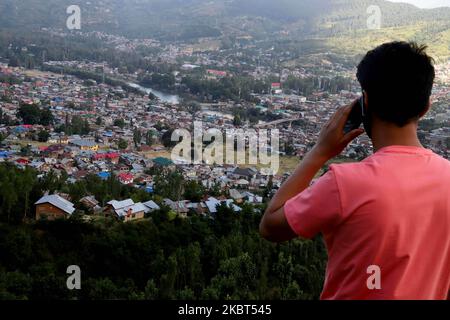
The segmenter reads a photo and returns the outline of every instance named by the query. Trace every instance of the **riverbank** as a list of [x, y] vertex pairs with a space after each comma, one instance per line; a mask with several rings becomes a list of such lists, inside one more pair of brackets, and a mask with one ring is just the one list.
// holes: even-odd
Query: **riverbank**
[[138, 90], [148, 95], [150, 93], [157, 97], [161, 102], [172, 104], [179, 104], [181, 99], [179, 95], [169, 94], [150, 88], [134, 83], [130, 82], [125, 83], [130, 87]]

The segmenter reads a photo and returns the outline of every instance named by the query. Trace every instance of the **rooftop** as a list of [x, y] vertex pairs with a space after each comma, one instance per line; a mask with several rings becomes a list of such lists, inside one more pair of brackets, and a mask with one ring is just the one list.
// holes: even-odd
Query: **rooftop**
[[58, 208], [69, 214], [72, 214], [75, 210], [72, 203], [63, 198], [58, 195], [46, 195], [36, 202], [35, 205], [43, 204], [45, 203], [49, 203]]

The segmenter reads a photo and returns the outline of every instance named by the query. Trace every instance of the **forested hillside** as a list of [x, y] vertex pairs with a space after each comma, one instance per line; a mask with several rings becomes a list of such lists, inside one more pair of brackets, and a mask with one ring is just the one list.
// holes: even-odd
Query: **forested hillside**
[[[282, 245], [274, 245], [262, 239], [257, 232], [262, 208], [247, 206], [238, 214], [225, 206], [219, 207], [215, 219], [194, 215], [184, 219], [176, 217], [165, 207], [140, 221], [125, 223], [97, 216], [90, 222], [84, 222], [81, 207], [70, 220], [29, 222], [24, 224], [22, 219], [31, 217], [34, 209], [33, 203], [41, 196], [44, 190], [61, 190], [69, 193], [74, 201], [87, 194], [92, 194], [103, 203], [113, 197], [131, 197], [136, 200], [146, 200], [150, 196], [131, 187], [125, 187], [112, 179], [102, 182], [93, 176], [70, 186], [52, 174], [38, 180], [34, 171], [29, 169], [24, 172], [9, 166], [0, 165], [0, 259], [0, 299], [134, 299], [317, 299], [322, 289], [326, 255], [322, 240], [307, 241], [299, 240]], [[78, 265], [81, 269], [81, 290], [69, 291], [66, 286], [67, 268], [71, 265]], [[166, 186], [157, 187], [166, 197], [173, 189], [170, 178], [165, 177]]]
[[289, 30], [303, 36], [314, 34], [333, 34], [366, 27], [367, 14], [366, 10], [370, 6], [376, 5], [380, 7], [384, 27], [395, 27], [416, 24], [420, 22], [450, 22], [450, 8], [427, 10], [419, 9], [411, 5], [380, 0], [251, 0], [133, 0], [95, 0], [91, 1], [53, 0], [3, 0], [0, 4], [0, 28], [22, 28], [29, 29], [45, 27], [64, 28], [67, 16], [66, 9], [69, 5], [79, 5], [82, 11], [83, 27], [87, 30], [101, 30], [133, 36], [142, 36], [185, 39], [206, 36], [218, 36], [225, 32], [248, 32], [256, 36], [282, 30]]
[[[167, 41], [194, 41], [202, 37], [224, 38], [246, 36], [265, 41], [284, 39], [296, 40], [318, 39], [334, 52], [349, 54], [362, 53], [378, 42], [396, 40], [414, 40], [428, 43], [433, 55], [443, 59], [450, 57], [450, 8], [441, 8], [429, 10], [420, 9], [411, 5], [378, 0], [226, 0], [94, 0], [90, 1], [54, 0], [2, 0], [0, 4], [0, 28], [3, 33], [29, 33], [48, 28], [66, 31], [67, 7], [74, 4], [80, 6], [82, 19], [82, 31], [103, 31], [133, 38], [149, 37]], [[367, 30], [368, 6], [379, 6], [381, 13], [381, 30]]]
[[[44, 222], [16, 227], [0, 224], [0, 299], [214, 299], [317, 299], [321, 293], [326, 256], [321, 240], [309, 241], [296, 241], [280, 246], [270, 244], [261, 239], [255, 230], [259, 217], [248, 210], [238, 217], [223, 207], [214, 221], [198, 217], [168, 221], [163, 212], [156, 213], [152, 219], [136, 223], [106, 223], [89, 224], [78, 221], [66, 221]], [[66, 285], [67, 274], [66, 270], [69, 265], [78, 265], [82, 271], [81, 290], [68, 291]]]

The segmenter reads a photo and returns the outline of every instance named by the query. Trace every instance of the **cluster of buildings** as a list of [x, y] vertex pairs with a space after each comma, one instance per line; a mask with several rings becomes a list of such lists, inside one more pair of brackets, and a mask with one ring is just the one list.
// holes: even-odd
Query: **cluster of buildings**
[[[206, 197], [203, 201], [193, 202], [185, 200], [179, 201], [174, 201], [170, 199], [164, 199], [161, 205], [167, 207], [173, 214], [185, 218], [191, 213], [200, 215], [211, 218], [214, 218], [218, 211], [220, 206], [226, 206], [237, 214], [243, 210], [239, 205], [245, 202], [254, 203], [262, 203], [262, 197], [257, 196], [249, 192], [242, 193], [233, 189], [230, 193], [234, 197], [229, 199], [222, 197]], [[100, 206], [98, 201], [92, 196], [86, 196], [79, 201], [79, 205], [92, 214], [84, 216], [88, 220], [96, 216], [110, 217], [123, 222], [129, 222], [143, 219], [150, 216], [155, 211], [161, 210], [161, 206], [152, 200], [145, 202], [141, 202], [135, 203], [132, 199], [118, 200], [111, 200], [103, 207]], [[36, 220], [46, 219], [51, 220], [68, 218], [77, 213], [76, 205], [67, 199], [67, 195], [59, 194], [47, 195], [40, 198], [35, 204], [35, 216]]]
[[[143, 203], [134, 203], [134, 200], [129, 199], [121, 201], [113, 200], [109, 201], [105, 207], [100, 207], [94, 197], [88, 196], [80, 200], [79, 202], [89, 209], [94, 213], [98, 215], [111, 216], [126, 222], [145, 218], [145, 215], [161, 208], [155, 202], [151, 201]], [[76, 212], [75, 205], [63, 196], [58, 194], [54, 194], [50, 195], [45, 195], [35, 203], [35, 216], [36, 220], [45, 219], [51, 220], [70, 217]]]
[[[9, 74], [19, 81], [15, 84], [3, 82], [0, 89], [2, 114], [9, 117], [9, 124], [0, 124], [0, 131], [3, 137], [0, 149], [0, 162], [9, 162], [20, 168], [28, 166], [34, 168], [41, 176], [51, 171], [58, 175], [66, 174], [69, 182], [75, 182], [91, 174], [97, 175], [102, 179], [108, 179], [113, 173], [122, 184], [144, 189], [149, 193], [153, 193], [155, 188], [153, 178], [147, 171], [155, 167], [179, 168], [186, 179], [197, 181], [207, 188], [218, 185], [220, 189], [229, 191], [230, 198], [217, 198], [209, 197], [200, 203], [192, 203], [186, 200], [172, 199], [165, 199], [163, 204], [169, 207], [178, 214], [185, 215], [191, 210], [201, 214], [214, 214], [216, 205], [225, 203], [237, 211], [241, 210], [237, 204], [245, 202], [261, 203], [262, 199], [258, 194], [258, 190], [268, 185], [268, 177], [259, 174], [258, 170], [241, 168], [232, 165], [222, 166], [175, 164], [169, 159], [170, 154], [159, 142], [161, 136], [166, 130], [159, 127], [190, 127], [193, 117], [188, 113], [160, 102], [155, 102], [144, 96], [131, 93], [123, 95], [122, 89], [98, 83], [92, 91], [92, 85], [74, 77], [43, 72], [30, 72], [20, 68], [12, 68], [2, 65], [0, 72]], [[128, 200], [111, 200], [106, 208], [100, 208], [98, 202], [88, 195], [80, 201], [87, 207], [93, 205], [93, 212], [112, 215], [124, 221], [139, 219], [159, 206], [152, 203], [132, 203]], [[75, 212], [74, 205], [67, 199], [58, 195], [46, 195], [36, 203], [36, 218], [47, 216], [52, 218], [68, 216]], [[21, 124], [17, 114], [19, 106], [25, 104], [38, 108], [47, 103], [55, 119], [55, 124], [46, 126], [38, 124]], [[88, 122], [92, 132], [83, 135], [58, 132], [54, 129], [71, 121], [77, 115]], [[230, 117], [221, 117], [220, 113], [211, 115], [206, 112], [198, 115], [212, 126], [219, 124], [232, 128]], [[148, 129], [155, 133], [155, 144], [146, 145], [143, 138], [138, 147], [134, 146], [133, 135], [135, 129], [139, 129], [144, 135]], [[49, 131], [49, 139], [45, 142], [39, 142], [34, 139], [40, 131]], [[119, 138], [127, 141], [128, 147], [122, 150], [116, 145]], [[124, 118], [125, 127], [114, 126], [114, 119]], [[275, 184], [281, 184], [281, 176], [274, 179]], [[166, 157], [156, 155], [164, 152]], [[101, 117], [101, 123], [96, 120]]]
[[[41, 174], [52, 171], [58, 174], [66, 173], [70, 182], [74, 182], [92, 173], [106, 180], [113, 174], [122, 184], [144, 189], [150, 193], [155, 192], [153, 178], [148, 171], [156, 166], [178, 168], [187, 180], [195, 180], [207, 188], [218, 186], [230, 196], [225, 199], [208, 198], [196, 204], [180, 199], [165, 199], [163, 204], [179, 214], [185, 215], [190, 211], [213, 214], [217, 204], [224, 203], [239, 212], [241, 202], [260, 203], [263, 199], [257, 194], [269, 184], [269, 178], [255, 168], [244, 168], [233, 165], [194, 165], [171, 162], [170, 151], [161, 144], [165, 133], [171, 128], [191, 128], [193, 121], [203, 121], [203, 129], [216, 128], [223, 130], [235, 130], [233, 109], [256, 109], [263, 120], [265, 115], [275, 115], [276, 119], [272, 121], [243, 122], [239, 127], [245, 129], [277, 127], [280, 131], [280, 156], [286, 155], [288, 143], [293, 156], [302, 157], [315, 143], [317, 134], [326, 120], [330, 118], [337, 108], [360, 97], [356, 87], [333, 94], [324, 90], [316, 90], [309, 96], [302, 96], [283, 89], [283, 84], [289, 77], [308, 78], [319, 72], [324, 79], [334, 76], [351, 77], [355, 71], [318, 56], [301, 66], [278, 66], [275, 72], [271, 63], [277, 56], [272, 48], [252, 56], [248, 54], [257, 48], [243, 47], [241, 52], [221, 50], [205, 51], [184, 45], [170, 44], [147, 59], [160, 63], [179, 64], [180, 73], [196, 72], [197, 68], [203, 68], [208, 79], [215, 80], [233, 76], [236, 70], [257, 80], [272, 77], [279, 79], [263, 94], [254, 94], [255, 102], [224, 101], [201, 104], [201, 110], [193, 115], [181, 104], [173, 104], [163, 99], [155, 100], [150, 96], [92, 80], [84, 80], [68, 75], [9, 67], [6, 63], [0, 63], [0, 76], [14, 81], [0, 81], [0, 162], [10, 162], [20, 167], [31, 166]], [[449, 159], [450, 110], [446, 107], [431, 111], [427, 118], [439, 122], [439, 127], [422, 133], [430, 149]], [[135, 203], [129, 200], [113, 200], [105, 207], [94, 210], [113, 215], [125, 221], [140, 219], [156, 208], [152, 203]], [[46, 62], [50, 66], [59, 66], [131, 80], [137, 75], [125, 75], [103, 63], [83, 61]], [[37, 108], [48, 107], [53, 115], [55, 123], [48, 125], [23, 123], [16, 113], [22, 104]], [[449, 83], [450, 63], [437, 67], [437, 82], [433, 92], [433, 101], [446, 104], [450, 98]], [[47, 210], [60, 210], [58, 214], [72, 214], [74, 206], [59, 196], [46, 196], [36, 204], [36, 216]], [[366, 136], [361, 136], [345, 150], [344, 156], [360, 160], [371, 153], [371, 143]], [[120, 51], [133, 51], [138, 44], [124, 38], [97, 34]], [[88, 128], [82, 132], [69, 132], [68, 128], [75, 118], [82, 119]], [[280, 185], [288, 172], [280, 172], [271, 179], [274, 188]], [[44, 130], [50, 135], [46, 141], [37, 142], [36, 136]], [[149, 39], [144, 46], [161, 48], [161, 44]], [[87, 195], [85, 202], [96, 202]], [[136, 139], [136, 130], [140, 133]]]

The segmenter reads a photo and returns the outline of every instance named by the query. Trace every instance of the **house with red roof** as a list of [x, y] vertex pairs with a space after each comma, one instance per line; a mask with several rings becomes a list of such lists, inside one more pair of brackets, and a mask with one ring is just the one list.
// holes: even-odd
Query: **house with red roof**
[[27, 165], [30, 161], [28, 159], [22, 158], [20, 158], [16, 160], [16, 163], [22, 165]]
[[102, 161], [107, 160], [113, 163], [118, 163], [120, 156], [120, 154], [116, 152], [110, 152], [106, 153], [98, 153], [93, 155], [93, 160], [96, 161]]
[[208, 75], [213, 76], [218, 78], [222, 78], [227, 76], [227, 72], [223, 71], [216, 70], [212, 69], [208, 69], [207, 72]]
[[134, 176], [130, 173], [120, 173], [118, 176], [118, 178], [119, 182], [126, 185], [131, 184], [134, 182]]

